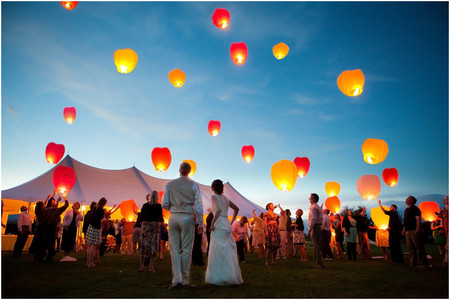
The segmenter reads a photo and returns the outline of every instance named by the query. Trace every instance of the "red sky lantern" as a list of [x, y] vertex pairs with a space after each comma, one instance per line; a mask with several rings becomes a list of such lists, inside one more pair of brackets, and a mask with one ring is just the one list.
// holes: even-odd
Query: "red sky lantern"
[[247, 162], [249, 163], [253, 160], [255, 153], [254, 147], [251, 145], [247, 145], [249, 146], [243, 146], [241, 151], [243, 159]]
[[421, 216], [424, 221], [433, 222], [437, 219], [437, 215], [434, 213], [439, 213], [439, 206], [436, 202], [432, 201], [422, 201], [418, 206], [418, 207], [421, 211]]
[[68, 124], [73, 124], [76, 118], [76, 109], [73, 107], [65, 107], [63, 111], [63, 115], [65, 120]]
[[135, 220], [137, 216], [134, 212], [135, 210], [137, 213], [138, 209], [137, 205], [133, 199], [129, 199], [131, 200], [126, 200], [121, 202], [119, 206], [122, 215], [126, 220], [127, 221], [133, 221]]
[[230, 54], [231, 58], [235, 64], [239, 65], [244, 64], [247, 58], [248, 53], [246, 44], [244, 42], [241, 42], [237, 43], [232, 43], [230, 49]]
[[61, 3], [65, 9], [71, 10], [75, 8], [77, 6], [78, 2], [79, 1], [61, 1]]
[[382, 173], [382, 177], [387, 186], [391, 186], [391, 187], [396, 185], [398, 181], [398, 176], [399, 178], [398, 172], [396, 168], [385, 168]]
[[309, 170], [310, 166], [310, 162], [308, 158], [306, 157], [296, 157], [293, 162], [294, 162], [297, 167], [299, 177], [302, 178], [306, 176]]
[[362, 175], [357, 181], [357, 189], [362, 198], [368, 200], [373, 200], [377, 198], [381, 190], [381, 183], [379, 177], [376, 175]]
[[337, 196], [334, 196], [330, 197], [325, 200], [325, 206], [330, 212], [335, 213], [339, 212], [341, 204], [339, 199]]
[[208, 131], [211, 136], [217, 136], [219, 133], [221, 128], [221, 124], [220, 121], [214, 120], [210, 120], [208, 124]]
[[62, 158], [63, 157], [65, 152], [65, 148], [63, 144], [57, 144], [52, 142], [47, 145], [45, 153], [46, 159], [49, 163], [53, 164], [57, 164]]
[[172, 159], [170, 151], [167, 147], [159, 148], [160, 147], [155, 147], [152, 151], [151, 155], [152, 161], [156, 171], [162, 172], [167, 170], [169, 167], [171, 163], [171, 159]]
[[230, 20], [230, 14], [227, 9], [217, 8], [214, 12], [212, 16], [212, 21], [214, 25], [220, 29], [225, 29], [228, 27]]
[[53, 174], [53, 184], [56, 192], [58, 192], [64, 196], [68, 194], [75, 184], [76, 180], [75, 170], [71, 167], [67, 167], [62, 165], [59, 165], [54, 169]]

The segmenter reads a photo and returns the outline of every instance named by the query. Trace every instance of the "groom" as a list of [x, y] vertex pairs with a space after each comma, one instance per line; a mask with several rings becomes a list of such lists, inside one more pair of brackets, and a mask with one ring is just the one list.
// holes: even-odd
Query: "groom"
[[195, 222], [194, 215], [196, 214], [199, 220], [198, 231], [200, 235], [203, 231], [203, 209], [199, 186], [187, 177], [191, 170], [191, 166], [184, 161], [180, 166], [179, 170], [180, 176], [179, 178], [167, 183], [162, 203], [163, 208], [170, 211], [169, 226], [168, 237], [169, 235], [169, 245], [171, 256], [172, 272], [173, 276], [172, 283], [169, 289], [177, 289], [190, 285], [188, 280], [195, 227]]

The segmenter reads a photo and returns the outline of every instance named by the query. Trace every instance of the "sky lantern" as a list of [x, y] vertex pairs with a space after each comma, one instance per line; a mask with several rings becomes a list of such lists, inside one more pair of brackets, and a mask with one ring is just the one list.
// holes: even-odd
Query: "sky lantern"
[[61, 160], [64, 155], [65, 151], [65, 148], [63, 144], [57, 144], [52, 142], [47, 145], [45, 153], [46, 158], [47, 162], [51, 163], [52, 164], [56, 164]]
[[208, 124], [208, 131], [211, 136], [217, 136], [219, 133], [221, 128], [221, 124], [220, 121], [214, 120], [210, 120]]
[[191, 167], [191, 172], [189, 173], [189, 177], [191, 177], [195, 174], [197, 166], [195, 161], [191, 160], [184, 160], [181, 162], [187, 162]]
[[297, 168], [297, 173], [300, 178], [302, 178], [306, 176], [309, 170], [310, 166], [310, 162], [308, 158], [306, 157], [296, 157], [293, 161]]
[[368, 200], [372, 200], [378, 197], [379, 194], [381, 190], [381, 182], [378, 176], [376, 175], [362, 175], [357, 181], [357, 189], [362, 198]]
[[176, 68], [170, 72], [168, 76], [171, 83], [177, 88], [178, 88], [182, 87], [185, 81], [186, 77], [185, 73], [182, 71]]
[[364, 160], [365, 161], [370, 164], [376, 164], [380, 163], [385, 160], [388, 154], [389, 150], [387, 143], [383, 140], [379, 139], [373, 139], [369, 138], [364, 141], [364, 142], [362, 146], [362, 152]]
[[436, 202], [432, 201], [422, 201], [418, 206], [418, 207], [421, 211], [421, 216], [424, 221], [433, 222], [437, 219], [437, 217], [436, 213], [439, 213], [439, 206]]
[[330, 197], [337, 196], [339, 193], [341, 188], [339, 183], [335, 182], [326, 182], [325, 185], [325, 190], [328, 196]]
[[121, 202], [119, 206], [121, 214], [128, 222], [133, 221], [137, 218], [137, 215], [133, 212], [136, 211], [137, 213], [138, 209], [137, 205], [133, 199], [129, 199], [131, 200], [126, 200]]
[[247, 58], [248, 53], [246, 44], [244, 42], [241, 42], [237, 43], [232, 43], [230, 47], [230, 54], [231, 58], [235, 64], [239, 65], [244, 64]]
[[[370, 214], [371, 218], [374, 223], [378, 228], [378, 229], [385, 230], [388, 228], [389, 222], [389, 215], [386, 215], [383, 211], [379, 206], [378, 206], [371, 209]], [[387, 211], [391, 210], [386, 206], [382, 207]]]
[[78, 2], [79, 1], [61, 1], [61, 3], [65, 9], [71, 10], [75, 8], [77, 6]]
[[248, 146], [243, 146], [241, 151], [243, 159], [247, 162], [249, 163], [253, 160], [255, 153], [254, 147], [251, 145], [246, 145]]
[[65, 107], [63, 111], [63, 115], [65, 120], [68, 124], [73, 124], [76, 118], [76, 109], [73, 107]]
[[284, 58], [288, 53], [289, 52], [289, 48], [286, 44], [281, 42], [273, 47], [273, 54], [275, 57], [275, 58], [279, 60]]
[[171, 163], [171, 159], [172, 159], [170, 151], [167, 147], [159, 148], [160, 147], [155, 147], [152, 151], [151, 156], [153, 165], [154, 165], [156, 171], [162, 172], [167, 170], [169, 167]]
[[325, 200], [325, 206], [330, 212], [335, 213], [339, 212], [341, 204], [339, 198], [336, 196], [331, 196]]
[[341, 92], [346, 95], [352, 97], [360, 95], [362, 93], [364, 84], [364, 76], [363, 72], [359, 69], [355, 70], [349, 70], [342, 72], [339, 76], [337, 80], [337, 84]]
[[72, 167], [68, 167], [61, 165], [60, 165], [56, 167], [55, 168], [53, 172], [53, 184], [56, 192], [58, 192], [64, 196], [68, 194], [75, 184], [76, 180], [76, 175], [74, 170]]
[[272, 165], [271, 170], [271, 178], [275, 186], [279, 189], [283, 191], [291, 191], [295, 185], [298, 176], [297, 167], [292, 161], [286, 160], [280, 160]]
[[217, 8], [214, 12], [212, 16], [212, 21], [214, 25], [220, 29], [225, 29], [228, 27], [230, 20], [230, 14], [228, 10], [220, 8]]
[[390, 187], [397, 185], [398, 179], [398, 172], [396, 168], [385, 168], [382, 173], [382, 177], [387, 186], [392, 186]]
[[136, 52], [134, 50], [130, 49], [119, 49], [114, 52], [114, 62], [116, 66], [119, 73], [126, 74], [132, 72], [135, 68], [138, 61], [138, 56]]
[[[162, 211], [164, 220], [166, 221], [164, 222], [168, 222], [168, 220], [170, 216], [170, 211], [163, 208]], [[164, 195], [164, 191], [158, 191], [159, 197], [158, 203], [161, 204], [162, 202], [163, 197]]]

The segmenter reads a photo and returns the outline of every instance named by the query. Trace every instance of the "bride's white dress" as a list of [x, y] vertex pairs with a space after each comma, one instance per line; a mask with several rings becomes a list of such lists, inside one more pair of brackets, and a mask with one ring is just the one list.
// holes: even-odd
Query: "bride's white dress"
[[237, 256], [236, 244], [232, 236], [232, 228], [227, 215], [229, 206], [229, 201], [225, 196], [214, 194], [212, 197], [212, 205], [211, 210], [215, 216], [220, 207], [222, 211], [216, 222], [214, 231], [211, 231], [210, 245], [208, 257], [208, 261], [205, 279], [205, 282], [221, 286], [240, 284], [244, 282], [242, 278]]

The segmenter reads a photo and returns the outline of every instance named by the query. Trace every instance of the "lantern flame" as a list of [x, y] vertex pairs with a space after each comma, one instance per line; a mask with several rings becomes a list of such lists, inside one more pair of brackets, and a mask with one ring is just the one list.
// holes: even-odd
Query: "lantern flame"
[[123, 65], [120, 65], [119, 68], [121, 73], [126, 74], [128, 73], [128, 69], [127, 66]]
[[222, 26], [221, 24], [222, 29], [225, 29], [228, 25], [228, 24], [224, 19], [222, 22]]
[[355, 88], [355, 90], [353, 94], [353, 96], [356, 96], [362, 93], [362, 89], [360, 93], [360, 88], [356, 87], [358, 88]]

